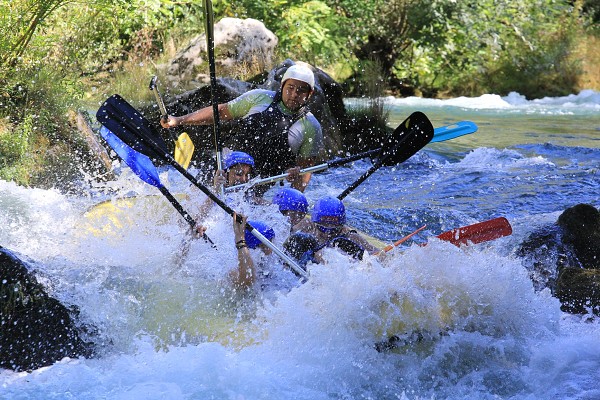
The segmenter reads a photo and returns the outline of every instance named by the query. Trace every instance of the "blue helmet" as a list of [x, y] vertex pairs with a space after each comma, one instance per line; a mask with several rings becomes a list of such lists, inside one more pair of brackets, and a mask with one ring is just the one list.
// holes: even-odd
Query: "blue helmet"
[[253, 157], [248, 154], [244, 152], [238, 151], [233, 151], [224, 158], [223, 165], [223, 169], [226, 170], [237, 164], [247, 164], [254, 168], [254, 161]]
[[[268, 225], [261, 221], [247, 221], [251, 226], [256, 229], [264, 236], [269, 240], [271, 240], [275, 237], [275, 233], [273, 229]], [[262, 242], [257, 238], [247, 229], [245, 231], [245, 240], [247, 245], [250, 249], [254, 249], [258, 247]]]
[[314, 204], [311, 221], [318, 224], [341, 225], [346, 224], [346, 217], [345, 208], [341, 200], [340, 200], [335, 197], [328, 196], [319, 200]]
[[288, 210], [301, 212], [306, 213], [308, 212], [308, 202], [304, 194], [298, 190], [293, 188], [282, 188], [275, 194], [273, 198], [272, 203], [278, 205], [280, 213]]

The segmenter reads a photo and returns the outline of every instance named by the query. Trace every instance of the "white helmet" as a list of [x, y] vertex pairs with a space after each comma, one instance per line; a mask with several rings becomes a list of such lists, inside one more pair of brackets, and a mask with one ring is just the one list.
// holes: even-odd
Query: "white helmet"
[[315, 82], [314, 74], [309, 67], [302, 65], [295, 64], [295, 65], [290, 66], [284, 74], [281, 81], [282, 86], [287, 79], [295, 79], [307, 83], [314, 90]]

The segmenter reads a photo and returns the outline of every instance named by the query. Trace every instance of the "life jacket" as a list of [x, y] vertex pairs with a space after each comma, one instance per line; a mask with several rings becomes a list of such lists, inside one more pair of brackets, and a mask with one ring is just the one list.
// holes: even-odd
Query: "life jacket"
[[256, 174], [265, 177], [278, 175], [296, 164], [296, 156], [290, 148], [288, 140], [288, 133], [291, 126], [307, 114], [306, 105], [293, 115], [287, 115], [280, 110], [278, 104], [281, 100], [281, 94], [279, 90], [270, 105], [262, 112], [252, 114], [241, 120], [234, 131], [232, 143], [228, 145], [237, 150], [246, 152], [254, 158], [255, 164], [254, 169]]
[[362, 260], [365, 250], [361, 245], [348, 238], [347, 235], [350, 233], [357, 233], [354, 229], [345, 234], [335, 237], [329, 240], [325, 243], [321, 245], [314, 250], [315, 252], [325, 247], [336, 247], [355, 259]]

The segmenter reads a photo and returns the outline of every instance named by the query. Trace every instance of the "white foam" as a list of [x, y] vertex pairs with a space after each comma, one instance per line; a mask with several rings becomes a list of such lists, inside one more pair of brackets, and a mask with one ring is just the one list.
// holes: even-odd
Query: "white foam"
[[[583, 90], [577, 94], [559, 97], [545, 97], [541, 99], [527, 99], [519, 93], [512, 92], [505, 96], [494, 94], [486, 94], [476, 97], [460, 97], [448, 99], [434, 99], [415, 97], [400, 98], [386, 97], [385, 102], [391, 106], [409, 106], [415, 108], [429, 107], [433, 108], [444, 107], [453, 107], [478, 110], [494, 110], [517, 111], [531, 113], [572, 114], [586, 114], [600, 110], [600, 93], [592, 90]], [[350, 99], [347, 103], [352, 104], [357, 100]]]

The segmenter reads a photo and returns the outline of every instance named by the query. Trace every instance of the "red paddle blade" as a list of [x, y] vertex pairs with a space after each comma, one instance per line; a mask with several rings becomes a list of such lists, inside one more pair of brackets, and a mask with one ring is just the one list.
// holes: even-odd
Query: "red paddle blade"
[[476, 244], [482, 242], [494, 240], [512, 234], [512, 228], [506, 217], [500, 217], [494, 219], [455, 229], [445, 232], [435, 237], [445, 241], [448, 241], [457, 246], [464, 245], [468, 243]]

